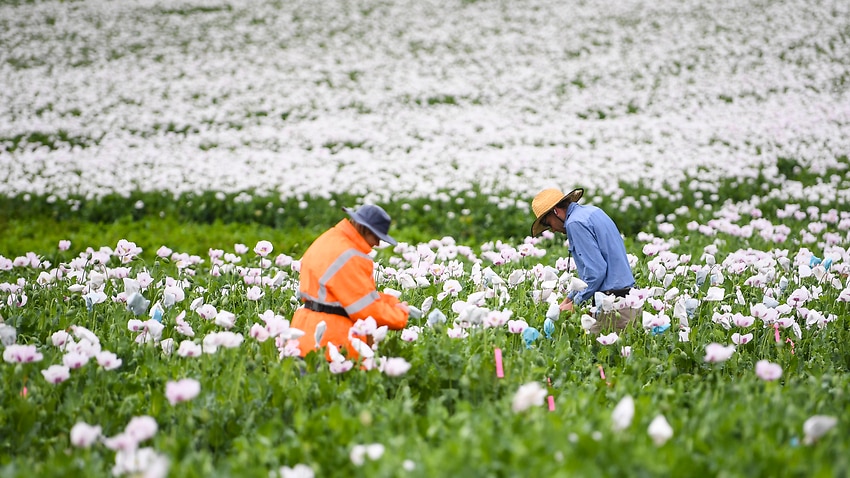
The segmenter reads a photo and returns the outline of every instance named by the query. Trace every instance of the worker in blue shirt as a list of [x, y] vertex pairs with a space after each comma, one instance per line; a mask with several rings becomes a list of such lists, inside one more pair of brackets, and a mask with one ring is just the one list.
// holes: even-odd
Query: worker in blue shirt
[[[579, 188], [565, 194], [557, 189], [546, 189], [537, 194], [532, 202], [532, 208], [536, 218], [532, 226], [532, 236], [536, 236], [548, 229], [557, 232], [565, 233], [569, 240], [569, 249], [571, 257], [575, 259], [576, 267], [580, 279], [587, 283], [587, 288], [581, 291], [570, 293], [560, 305], [561, 310], [573, 311], [574, 306], [594, 298], [596, 292], [622, 297], [626, 296], [635, 283], [622, 237], [616, 225], [603, 210], [594, 206], [577, 204], [583, 193], [583, 189]], [[612, 318], [618, 329], [622, 328], [636, 316], [638, 311], [633, 309], [620, 311], [620, 316]], [[610, 324], [610, 320], [604, 323], [597, 317], [599, 325], [596, 329], [600, 330]]]

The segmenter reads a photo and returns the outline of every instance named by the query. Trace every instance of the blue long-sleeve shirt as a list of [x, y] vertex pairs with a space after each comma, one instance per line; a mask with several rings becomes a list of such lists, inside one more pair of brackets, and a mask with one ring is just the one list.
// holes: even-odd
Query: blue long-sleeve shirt
[[588, 286], [585, 290], [568, 294], [574, 303], [578, 304], [592, 298], [597, 291], [604, 291], [635, 286], [635, 281], [627, 257], [624, 243], [616, 225], [602, 209], [594, 206], [572, 203], [568, 206], [565, 227], [569, 242], [569, 249], [576, 263], [578, 275]]

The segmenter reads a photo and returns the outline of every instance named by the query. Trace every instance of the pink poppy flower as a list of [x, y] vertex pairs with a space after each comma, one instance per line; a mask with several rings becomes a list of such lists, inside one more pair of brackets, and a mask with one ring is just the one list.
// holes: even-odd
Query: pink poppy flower
[[182, 357], [197, 357], [202, 355], [202, 348], [200, 344], [197, 344], [189, 340], [183, 340], [177, 350], [177, 354]]
[[447, 328], [447, 334], [450, 338], [454, 338], [461, 339], [468, 337], [468, 333], [461, 327], [457, 327]]
[[65, 345], [70, 342], [73, 342], [73, 338], [66, 331], [62, 330], [63, 331], [58, 331], [51, 335], [51, 340], [52, 344], [57, 347], [61, 347]]
[[387, 375], [394, 377], [403, 375], [411, 368], [411, 364], [403, 358], [382, 358], [380, 368], [381, 371]]
[[23, 307], [27, 304], [28, 300], [28, 296], [23, 293], [18, 294], [10, 294], [7, 300], [7, 305], [15, 307]]
[[255, 339], [259, 342], [264, 342], [270, 338], [270, 334], [267, 328], [257, 323], [254, 323], [251, 328], [249, 332], [249, 336]]
[[353, 366], [353, 362], [349, 360], [345, 360], [340, 362], [335, 361], [329, 363], [329, 367], [330, 371], [334, 374], [339, 374], [344, 373], [350, 370]]
[[285, 254], [279, 254], [275, 259], [275, 265], [282, 268], [286, 267], [291, 265], [293, 261], [292, 257]]
[[37, 351], [36, 346], [32, 345], [25, 345], [13, 344], [8, 346], [4, 349], [3, 356], [4, 361], [11, 363], [24, 363], [37, 362], [43, 360], [43, 355]]
[[158, 429], [155, 419], [149, 416], [138, 416], [132, 418], [125, 429], [125, 433], [134, 438], [137, 442], [141, 442], [153, 437], [156, 433]]
[[185, 315], [185, 310], [175, 318], [176, 324], [174, 328], [180, 334], [189, 337], [194, 337], [195, 334], [193, 329], [190, 324], [182, 319]]
[[299, 357], [301, 352], [299, 346], [299, 341], [294, 339], [285, 339], [278, 337], [275, 342], [278, 347], [279, 353], [279, 358], [290, 357]]
[[618, 341], [619, 337], [615, 331], [607, 335], [601, 335], [596, 339], [600, 344], [605, 345], [610, 345]]
[[264, 292], [260, 287], [256, 286], [251, 286], [253, 287], [248, 288], [246, 292], [246, 299], [253, 301], [257, 301], [264, 296]]
[[705, 347], [706, 353], [704, 360], [710, 363], [718, 363], [726, 361], [731, 357], [735, 350], [735, 346], [733, 345], [726, 346], [716, 343], [710, 343]]
[[803, 304], [810, 299], [811, 299], [811, 295], [808, 290], [804, 287], [800, 287], [791, 293], [787, 300], [787, 304], [792, 307], [797, 308], [802, 307]]
[[374, 357], [374, 351], [364, 342], [355, 337], [350, 337], [349, 341], [352, 347], [361, 358], [366, 359]]
[[170, 381], [166, 383], [166, 388], [165, 395], [169, 402], [172, 406], [176, 404], [194, 399], [200, 393], [200, 382], [190, 378], [174, 381]]
[[195, 311], [199, 316], [206, 320], [210, 320], [216, 317], [218, 313], [215, 307], [210, 304], [204, 304], [199, 306]]
[[758, 377], [766, 381], [771, 381], [776, 380], [782, 376], [782, 367], [778, 364], [770, 362], [766, 360], [761, 360], [756, 363], [755, 372]]
[[260, 240], [254, 248], [254, 252], [260, 256], [265, 257], [272, 252], [273, 248], [272, 243], [266, 240]]
[[115, 354], [111, 352], [107, 351], [102, 351], [96, 355], [96, 359], [99, 365], [106, 370], [113, 370], [121, 366], [122, 360]]
[[750, 327], [755, 321], [755, 317], [750, 316], [746, 316], [740, 313], [736, 313], [731, 316], [731, 321], [734, 325], [738, 327], [745, 328]]
[[733, 333], [731, 337], [731, 341], [736, 345], [742, 345], [750, 342], [753, 338], [753, 334], [751, 333], [746, 334], [742, 335], [738, 333]]
[[71, 240], [60, 240], [58, 243], [58, 249], [61, 251], [66, 251], [70, 248], [71, 244]]
[[528, 327], [528, 323], [521, 319], [517, 320], [508, 320], [507, 323], [508, 331], [515, 334], [520, 334]]
[[101, 426], [92, 426], [82, 422], [77, 422], [72, 428], [70, 432], [70, 439], [73, 446], [80, 448], [87, 448], [96, 442], [101, 435]]
[[61, 365], [52, 365], [41, 372], [47, 382], [54, 384], [57, 384], [66, 381], [70, 376], [70, 371], [69, 367]]
[[222, 332], [212, 332], [206, 335], [203, 339], [203, 351], [210, 354], [215, 353], [219, 347], [230, 348], [237, 348], [244, 340], [244, 336], [228, 331], [224, 331]]
[[138, 446], [139, 440], [125, 432], [111, 437], [104, 438], [103, 442], [106, 447], [112, 450], [126, 450], [124, 451], [135, 450]]
[[401, 335], [401, 339], [407, 342], [414, 342], [418, 339], [419, 335], [419, 328], [414, 326], [414, 327], [409, 328], [402, 330]]
[[353, 325], [349, 331], [349, 336], [356, 335], [363, 336], [372, 335], [377, 328], [377, 324], [374, 318], [370, 317], [365, 318], [367, 319], [358, 319]]

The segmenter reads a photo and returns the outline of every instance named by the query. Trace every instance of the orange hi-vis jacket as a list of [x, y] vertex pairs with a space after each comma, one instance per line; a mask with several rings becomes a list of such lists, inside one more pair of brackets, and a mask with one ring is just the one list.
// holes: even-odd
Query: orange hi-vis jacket
[[[319, 312], [302, 307], [295, 312], [291, 326], [306, 332], [298, 341], [302, 358], [316, 348], [315, 337], [316, 326], [323, 320], [327, 325], [318, 347], [325, 347], [329, 341], [341, 350], [345, 349], [348, 358], [355, 359], [359, 356], [349, 341], [349, 330], [358, 319], [373, 317], [379, 327], [385, 325], [394, 330], [403, 329], [408, 322], [408, 313], [396, 305], [400, 302], [396, 297], [377, 291], [373, 275], [374, 263], [368, 253], [372, 251], [370, 245], [346, 218], [318, 237], [305, 252], [301, 260], [299, 289], [302, 301], [311, 301], [324, 305], [344, 308], [348, 316]], [[367, 338], [357, 337], [365, 342]]]

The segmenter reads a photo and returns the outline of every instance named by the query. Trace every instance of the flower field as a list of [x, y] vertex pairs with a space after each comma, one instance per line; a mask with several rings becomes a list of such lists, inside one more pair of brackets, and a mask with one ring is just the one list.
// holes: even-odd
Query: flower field
[[[0, 2], [0, 295], [0, 476], [845, 476], [849, 475], [850, 344], [850, 7], [844, 2], [650, 2], [458, 1], [454, 2], [146, 0]], [[418, 311], [402, 331], [387, 331], [366, 320], [354, 326], [371, 340], [356, 363], [337, 353], [329, 364], [320, 350], [298, 360], [297, 330], [289, 325], [298, 303], [299, 257], [310, 240], [343, 217], [339, 207], [377, 201], [391, 213], [398, 245], [375, 250], [377, 289], [398, 295]], [[564, 236], [528, 237], [533, 193], [550, 186], [586, 188], [585, 201], [606, 209], [622, 229], [637, 285], [630, 295], [599, 307], [642, 307], [639, 323], [622, 331], [593, 334], [590, 308], [558, 313], [556, 306], [571, 288], [582, 287], [570, 265]]]

